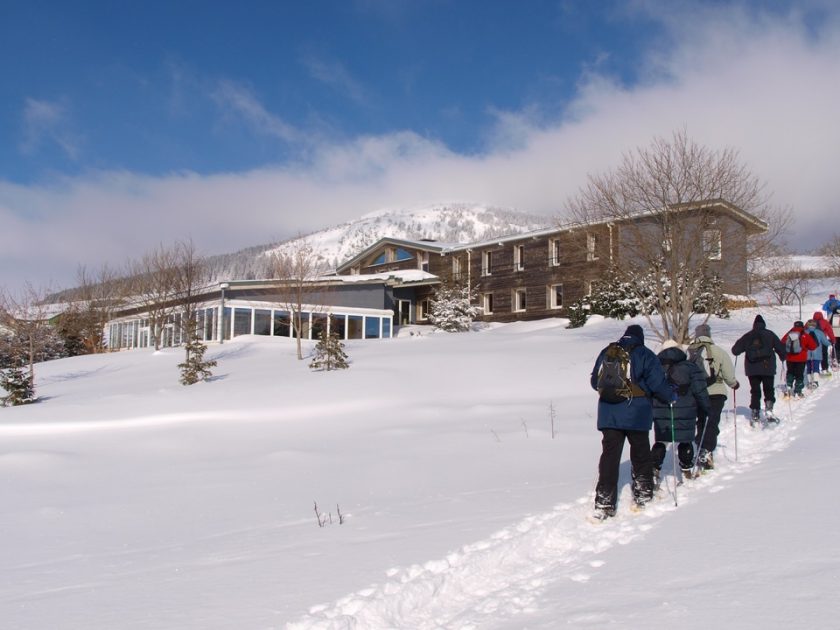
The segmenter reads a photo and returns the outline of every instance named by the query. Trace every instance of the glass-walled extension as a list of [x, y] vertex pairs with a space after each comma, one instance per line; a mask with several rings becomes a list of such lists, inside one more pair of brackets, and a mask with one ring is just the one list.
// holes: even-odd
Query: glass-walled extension
[[[205, 342], [216, 342], [244, 335], [256, 335], [295, 338], [298, 325], [304, 339], [317, 339], [321, 332], [336, 333], [342, 340], [391, 338], [393, 311], [344, 307], [331, 307], [331, 312], [325, 312], [323, 308], [307, 306], [299, 318], [293, 317], [290, 311], [262, 303], [242, 302], [226, 300], [224, 306], [207, 304], [197, 310], [196, 331], [198, 339]], [[107, 328], [109, 347], [113, 350], [154, 347], [153, 336], [148, 318], [139, 315], [135, 317], [126, 317], [110, 322]], [[180, 345], [188, 341], [181, 312], [176, 312], [167, 317], [160, 334], [160, 347], [171, 347]]]

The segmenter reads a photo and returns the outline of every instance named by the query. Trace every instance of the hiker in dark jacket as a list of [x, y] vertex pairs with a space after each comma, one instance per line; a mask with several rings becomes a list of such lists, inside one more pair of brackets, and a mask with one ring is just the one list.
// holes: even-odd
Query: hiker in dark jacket
[[[599, 462], [599, 475], [595, 500], [595, 516], [600, 519], [615, 515], [617, 499], [620, 462], [625, 439], [629, 442], [631, 463], [634, 475], [633, 488], [634, 499], [638, 505], [643, 505], [652, 498], [653, 490], [649, 435], [652, 424], [652, 409], [651, 398], [655, 397], [666, 403], [671, 400], [671, 389], [667, 382], [664, 371], [655, 354], [644, 345], [644, 334], [640, 325], [630, 325], [618, 342], [630, 355], [630, 381], [637, 389], [637, 394], [622, 402], [612, 403], [599, 400], [598, 406], [597, 427], [602, 434], [602, 452]], [[591, 387], [597, 391], [599, 374], [607, 349], [605, 348], [596, 359], [591, 376]]]
[[679, 444], [678, 448], [679, 464], [684, 477], [691, 478], [694, 461], [694, 453], [693, 442], [695, 437], [696, 421], [699, 410], [708, 415], [711, 409], [710, 399], [707, 388], [706, 374], [693, 361], [689, 361], [685, 352], [672, 340], [667, 340], [658, 356], [670, 384], [677, 396], [673, 403], [667, 404], [657, 400], [653, 400], [653, 410], [655, 443], [651, 450], [654, 468], [654, 479], [658, 476], [666, 454], [666, 443], [675, 442]]
[[784, 345], [776, 334], [766, 328], [766, 324], [761, 315], [757, 315], [754, 321], [752, 330], [738, 339], [732, 347], [732, 355], [738, 356], [745, 353], [744, 369], [750, 383], [751, 392], [750, 407], [752, 414], [751, 422], [757, 421], [760, 414], [760, 401], [763, 387], [765, 408], [768, 415], [772, 415], [775, 400], [774, 383], [777, 366], [776, 355], [782, 360], [786, 360], [786, 353]]

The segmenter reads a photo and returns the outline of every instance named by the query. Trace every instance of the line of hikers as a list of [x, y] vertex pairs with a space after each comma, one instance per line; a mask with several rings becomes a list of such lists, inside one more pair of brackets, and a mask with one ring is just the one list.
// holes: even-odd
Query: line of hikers
[[[696, 326], [694, 339], [685, 351], [673, 340], [665, 340], [658, 355], [644, 345], [644, 331], [640, 325], [629, 325], [623, 336], [603, 349], [596, 359], [591, 376], [591, 385], [599, 394], [597, 428], [602, 434], [602, 450], [595, 496], [595, 518], [602, 520], [616, 514], [620, 462], [625, 440], [630, 444], [633, 500], [640, 509], [653, 498], [669, 442], [677, 445], [677, 456], [683, 476], [688, 478], [702, 471], [713, 469], [721, 415], [730, 389], [737, 390], [739, 386], [733, 362], [726, 351], [713, 342], [709, 324]], [[827, 378], [840, 350], [840, 343], [832, 327], [835, 317], [840, 328], [840, 301], [832, 294], [822, 308], [828, 319], [818, 310], [808, 322], [799, 321], [781, 338], [768, 328], [762, 316], [757, 314], [751, 330], [736, 341], [731, 350], [735, 358], [745, 354], [744, 371], [750, 383], [750, 425], [780, 422], [774, 413], [777, 358], [785, 363], [785, 396], [802, 397], [806, 383], [815, 388], [817, 373]], [[655, 440], [651, 448], [649, 436], [652, 427]], [[760, 412], [763, 397], [764, 417]], [[699, 450], [695, 459], [695, 444]]]

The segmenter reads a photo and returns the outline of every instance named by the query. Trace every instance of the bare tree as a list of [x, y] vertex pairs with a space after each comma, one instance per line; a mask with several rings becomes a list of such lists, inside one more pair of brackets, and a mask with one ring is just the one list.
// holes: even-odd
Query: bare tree
[[316, 282], [323, 271], [323, 264], [316, 255], [311, 245], [299, 238], [287, 252], [273, 254], [274, 277], [281, 282], [279, 300], [290, 313], [297, 344], [297, 358], [302, 361], [302, 340], [304, 333], [308, 333], [308, 325], [303, 319], [304, 306], [314, 307], [312, 298], [325, 292], [325, 286]]
[[4, 291], [0, 293], [0, 353], [11, 367], [28, 366], [30, 381], [34, 383], [34, 364], [39, 361], [62, 356], [64, 350], [62, 341], [50, 322], [52, 314], [51, 306], [46, 300], [47, 291], [34, 288], [30, 283], [26, 283], [17, 296]]
[[819, 254], [828, 258], [831, 269], [835, 275], [840, 275], [840, 235], [834, 234], [831, 239], [823, 246], [819, 250]]
[[90, 273], [84, 265], [77, 268], [77, 287], [64, 293], [65, 299], [69, 300], [67, 310], [60, 316], [59, 327], [66, 339], [76, 340], [81, 347], [73, 350], [72, 354], [94, 353], [103, 352], [106, 348], [104, 331], [107, 323], [112, 318], [115, 311], [125, 298], [125, 281], [109, 265], [104, 265], [95, 273]]
[[155, 350], [159, 350], [162, 344], [162, 334], [169, 319], [178, 307], [179, 259], [178, 246], [166, 247], [162, 245], [145, 254], [138, 260], [129, 262], [129, 279], [130, 293], [135, 303], [145, 311], [149, 321], [150, 332]]
[[622, 258], [624, 279], [633, 283], [646, 307], [643, 311], [656, 335], [682, 342], [688, 339], [690, 322], [706, 276], [711, 273], [710, 262], [720, 250], [721, 239], [732, 238], [731, 234], [721, 234], [717, 221], [719, 206], [723, 203], [747, 212], [769, 225], [765, 233], [743, 237], [743, 263], [770, 250], [789, 222], [790, 212], [771, 209], [763, 185], [745, 166], [734, 149], [714, 150], [693, 142], [683, 130], [668, 138], [656, 138], [650, 146], [627, 153], [615, 170], [599, 175], [590, 175], [587, 184], [566, 204], [571, 216], [584, 227], [596, 223], [617, 225], [620, 232], [620, 248], [628, 254]]
[[189, 363], [192, 349], [197, 339], [197, 330], [198, 326], [196, 297], [198, 291], [206, 280], [206, 267], [205, 260], [199, 256], [192, 239], [184, 240], [175, 244], [175, 258], [176, 268], [173, 291], [176, 300], [181, 311], [182, 338], [185, 342], [186, 362]]

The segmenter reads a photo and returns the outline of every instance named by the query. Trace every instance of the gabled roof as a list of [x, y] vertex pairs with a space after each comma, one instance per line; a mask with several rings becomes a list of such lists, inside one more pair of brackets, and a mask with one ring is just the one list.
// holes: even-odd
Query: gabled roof
[[355, 256], [337, 267], [336, 271], [339, 273], [353, 266], [372, 253], [382, 247], [390, 245], [404, 247], [436, 253], [441, 253], [450, 250], [454, 244], [442, 243], [437, 241], [425, 240], [413, 240], [385, 237], [380, 239], [373, 244], [362, 250]]

